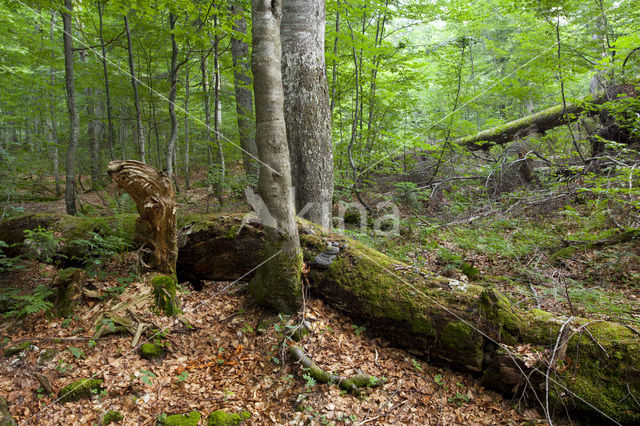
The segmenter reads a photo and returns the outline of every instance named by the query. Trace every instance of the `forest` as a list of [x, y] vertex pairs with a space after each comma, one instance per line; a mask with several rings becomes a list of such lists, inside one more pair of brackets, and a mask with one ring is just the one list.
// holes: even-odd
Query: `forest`
[[550, 425], [640, 425], [640, 0], [172, 0], [0, 0], [0, 426], [76, 424], [171, 425]]

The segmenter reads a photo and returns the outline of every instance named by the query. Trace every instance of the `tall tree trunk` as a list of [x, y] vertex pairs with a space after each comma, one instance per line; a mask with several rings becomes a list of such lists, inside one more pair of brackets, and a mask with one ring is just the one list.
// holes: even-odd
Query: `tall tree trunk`
[[112, 116], [111, 101], [107, 65], [105, 45], [103, 37], [103, 24], [102, 3], [98, 0], [99, 28], [99, 35], [101, 48], [103, 71], [105, 82], [105, 90], [107, 109], [108, 133], [108, 143], [111, 160], [114, 160], [113, 143], [114, 145], [114, 133]]
[[281, 55], [280, 32], [281, 6], [280, 0], [252, 0], [253, 29], [252, 69], [254, 77], [254, 89], [256, 104], [256, 141], [260, 162], [261, 160], [258, 188], [266, 209], [259, 209], [265, 226], [264, 262], [257, 271], [249, 286], [249, 290], [258, 303], [268, 306], [282, 312], [294, 312], [299, 306], [302, 298], [301, 273], [303, 260], [295, 217], [295, 212], [292, 198], [290, 166], [283, 106], [284, 99], [281, 70]]
[[331, 120], [324, 54], [325, 24], [325, 0], [283, 0], [283, 10], [281, 32], [283, 50], [282, 65], [286, 127], [292, 174], [292, 183], [295, 189], [295, 202], [297, 211], [307, 209], [307, 215], [310, 220], [327, 228], [331, 228], [331, 210], [333, 194], [333, 158], [331, 132]]
[[76, 185], [75, 178], [76, 156], [79, 134], [79, 116], [75, 96], [74, 71], [73, 46], [72, 27], [71, 14], [73, 11], [73, 5], [72, 0], [65, 0], [64, 9], [62, 13], [63, 27], [63, 36], [65, 67], [65, 81], [67, 104], [70, 120], [70, 136], [66, 154], [66, 159], [65, 163], [66, 167], [65, 201], [66, 211], [68, 215], [76, 215]]
[[190, 66], [187, 66], [185, 73], [185, 102], [184, 106], [185, 118], [184, 126], [185, 132], [185, 151], [184, 155], [185, 163], [185, 187], [188, 191], [190, 189], [190, 185], [189, 154], [190, 149], [189, 142], [189, 112], [190, 84]]
[[[231, 47], [234, 70], [234, 83], [238, 129], [241, 148], [243, 149], [243, 163], [246, 174], [251, 177], [257, 179], [259, 167], [255, 159], [257, 156], [257, 150], [254, 137], [253, 126], [254, 115], [253, 112], [253, 100], [250, 88], [251, 84], [249, 56], [249, 48], [247, 43], [241, 38], [232, 37], [231, 42]], [[234, 16], [233, 29], [236, 33], [247, 34], [246, 21], [240, 3], [238, 2], [232, 6], [231, 11]]]
[[[60, 184], [59, 167], [59, 158], [57, 134], [56, 121], [56, 96], [54, 88], [55, 86], [55, 67], [52, 65], [49, 72], [50, 94], [51, 98], [49, 104], [50, 112], [49, 135], [49, 142], [51, 143], [52, 153], [53, 171], [56, 197], [59, 197], [62, 193]], [[55, 17], [55, 11], [51, 11], [50, 39], [52, 44], [54, 43]], [[52, 50], [51, 56], [52, 62], [55, 58], [55, 54]]]
[[134, 93], [134, 102], [136, 113], [136, 129], [137, 139], [141, 161], [145, 164], [146, 159], [144, 135], [138, 87], [138, 81], [136, 77], [132, 47], [131, 34], [128, 22], [128, 18], [124, 14], [124, 23], [127, 36], [128, 54], [129, 70], [131, 77], [131, 81]]
[[[218, 167], [218, 174], [217, 197], [220, 205], [222, 206], [224, 202], [224, 194], [225, 166], [224, 154], [222, 147], [221, 126], [222, 116], [220, 96], [220, 84], [219, 53], [219, 38], [217, 34], [214, 37], [213, 56], [214, 54], [214, 136], [216, 144]], [[214, 15], [213, 21], [216, 28], [217, 25], [217, 15]]]
[[201, 55], [200, 60], [201, 80], [201, 84], [203, 92], [203, 98], [205, 117], [206, 136], [207, 144], [208, 168], [208, 173], [211, 173], [213, 166], [211, 130], [211, 120], [209, 94], [207, 72], [207, 63], [205, 55]]
[[88, 131], [89, 144], [90, 166], [91, 185], [92, 189], [96, 189], [101, 186], [101, 169], [99, 155], [99, 136], [101, 132], [102, 122], [98, 117], [102, 114], [101, 108], [95, 100], [96, 89], [87, 88], [85, 91], [87, 95], [87, 115], [89, 116]]
[[340, 28], [340, 0], [337, 0], [336, 13], [335, 31], [333, 51], [332, 74], [332, 80], [330, 102], [330, 112], [332, 116], [335, 105], [335, 97], [337, 82], [337, 55], [339, 38]]
[[177, 91], [178, 69], [177, 62], [178, 48], [174, 33], [175, 25], [177, 19], [175, 15], [170, 12], [169, 18], [171, 33], [171, 44], [172, 48], [171, 53], [170, 78], [169, 107], [169, 112], [171, 124], [171, 132], [166, 151], [166, 171], [171, 179], [173, 176], [173, 162], [174, 148], [178, 137], [177, 120], [175, 109], [175, 103]]

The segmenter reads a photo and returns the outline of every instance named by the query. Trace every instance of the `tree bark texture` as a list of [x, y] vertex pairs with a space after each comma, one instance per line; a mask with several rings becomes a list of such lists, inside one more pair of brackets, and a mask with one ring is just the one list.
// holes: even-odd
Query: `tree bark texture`
[[170, 179], [173, 175], [173, 163], [174, 151], [178, 136], [178, 125], [175, 110], [175, 104], [177, 92], [178, 72], [177, 58], [178, 54], [178, 48], [174, 33], [175, 25], [177, 19], [174, 14], [170, 14], [169, 17], [171, 33], [171, 53], [170, 76], [169, 111], [171, 126], [171, 131], [169, 140], [167, 144], [166, 153], [166, 171]]
[[71, 13], [73, 13], [73, 4], [71, 0], [65, 0], [64, 9], [62, 13], [63, 27], [63, 36], [65, 67], [65, 84], [67, 100], [67, 104], [70, 121], [70, 129], [69, 142], [67, 148], [65, 165], [66, 167], [65, 203], [67, 215], [76, 215], [76, 181], [75, 183], [76, 156], [79, 134], [79, 117], [75, 94], [74, 71], [73, 44]]
[[146, 260], [150, 268], [175, 277], [177, 254], [176, 225], [176, 205], [174, 185], [167, 174], [141, 162], [132, 160], [109, 162], [108, 171], [110, 177], [118, 187], [127, 192], [135, 202], [140, 216], [136, 223], [136, 235], [142, 238], [141, 245], [149, 249], [152, 255]]
[[302, 259], [292, 195], [290, 166], [283, 106], [284, 98], [282, 85], [280, 32], [281, 6], [280, 0], [252, 0], [253, 31], [252, 69], [254, 77], [254, 89], [256, 104], [256, 142], [259, 158], [261, 162], [258, 184], [259, 193], [266, 208], [261, 214], [262, 218], [272, 223], [266, 227], [266, 243], [262, 252], [263, 265], [259, 268], [249, 287], [251, 293], [258, 303], [268, 306], [282, 312], [293, 312], [297, 310], [302, 298], [301, 277]]
[[282, 72], [285, 99], [284, 103], [287, 135], [292, 173], [292, 183], [295, 190], [295, 201], [297, 212], [307, 208], [306, 216], [312, 221], [330, 229], [333, 192], [333, 159], [331, 129], [331, 118], [324, 53], [325, 29], [325, 0], [283, 0], [283, 14], [281, 26], [282, 48]]
[[[250, 75], [249, 47], [246, 41], [240, 37], [231, 37], [231, 48], [234, 70], [234, 83], [238, 129], [239, 137], [242, 151], [244, 169], [248, 176], [257, 179], [259, 167], [255, 159], [257, 156], [257, 150], [255, 142], [253, 124], [254, 117], [253, 104], [253, 96], [250, 89], [252, 82]], [[241, 34], [246, 34], [247, 28], [246, 21], [239, 3], [232, 6], [231, 11], [234, 16], [233, 27], [234, 31]]]

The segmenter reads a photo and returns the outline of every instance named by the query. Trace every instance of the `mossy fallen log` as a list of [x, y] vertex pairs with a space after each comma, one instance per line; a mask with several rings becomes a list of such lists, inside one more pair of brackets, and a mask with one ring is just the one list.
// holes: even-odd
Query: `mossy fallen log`
[[[423, 354], [428, 360], [445, 363], [456, 369], [470, 371], [480, 376], [485, 385], [507, 393], [521, 392], [528, 386], [527, 395], [537, 392], [541, 401], [545, 400], [547, 367], [564, 320], [541, 310], [521, 310], [494, 288], [462, 283], [399, 262], [360, 243], [335, 233], [324, 232], [308, 222], [303, 222], [300, 236], [306, 262], [311, 265], [316, 255], [326, 249], [329, 242], [340, 245], [341, 251], [327, 268], [311, 268], [310, 277], [313, 292], [328, 303], [397, 345]], [[563, 404], [575, 415], [587, 413], [618, 422], [632, 424], [640, 421], [640, 406], [635, 402], [640, 394], [640, 345], [637, 333], [623, 325], [604, 321], [574, 318], [570, 325], [565, 354], [550, 371], [548, 389], [551, 402], [550, 410]], [[230, 280], [245, 277], [261, 261], [262, 231], [259, 224], [242, 224], [242, 215], [184, 217], [177, 268], [179, 277], [184, 270], [201, 279]]]
[[514, 140], [519, 133], [534, 126], [538, 132], [543, 132], [575, 120], [579, 114], [592, 114], [599, 111], [596, 107], [614, 99], [619, 94], [637, 95], [633, 85], [621, 85], [616, 87], [609, 93], [601, 93], [584, 97], [577, 102], [568, 104], [565, 109], [563, 104], [556, 105], [525, 117], [467, 136], [456, 139], [455, 143], [473, 150], [488, 149], [494, 144], [504, 144]]
[[[545, 400], [548, 365], [565, 319], [537, 309], [526, 311], [513, 304], [494, 288], [462, 283], [404, 264], [358, 242], [335, 233], [325, 232], [307, 222], [301, 222], [300, 236], [306, 263], [312, 266], [309, 275], [313, 293], [376, 333], [385, 337], [396, 345], [419, 353], [432, 362], [445, 363], [456, 369], [475, 372], [487, 386], [509, 393], [521, 392], [527, 388], [527, 396], [537, 392], [540, 402]], [[640, 423], [640, 352], [640, 337], [634, 328], [606, 321], [572, 318], [562, 351], [556, 351], [554, 367], [549, 370], [550, 412], [555, 405], [562, 413], [567, 406], [573, 417], [581, 413], [628, 424]], [[243, 214], [192, 216], [180, 218], [179, 253], [176, 274], [202, 280], [221, 280], [250, 279], [252, 270], [262, 261], [261, 252], [264, 242], [261, 226], [255, 223], [243, 223]], [[327, 248], [329, 242], [342, 248], [327, 268], [312, 267], [315, 257]], [[79, 233], [66, 218], [70, 231]]]

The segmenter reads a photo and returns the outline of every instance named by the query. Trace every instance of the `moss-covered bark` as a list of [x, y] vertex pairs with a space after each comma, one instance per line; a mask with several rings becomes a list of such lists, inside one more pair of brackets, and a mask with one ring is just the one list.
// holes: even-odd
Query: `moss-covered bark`
[[[402, 347], [423, 353], [427, 359], [479, 374], [486, 385], [507, 392], [523, 389], [529, 381], [539, 395], [544, 397], [546, 365], [564, 319], [540, 310], [523, 311], [494, 288], [471, 285], [462, 286], [452, 280], [438, 276], [429, 271], [412, 268], [360, 243], [337, 234], [329, 234], [305, 221], [304, 227], [314, 229], [314, 234], [305, 233], [300, 236], [306, 263], [312, 264], [314, 257], [326, 248], [328, 241], [336, 242], [344, 247], [327, 269], [312, 268], [310, 275], [314, 293], [330, 304]], [[623, 325], [602, 321], [589, 322], [585, 319], [574, 319], [565, 357], [550, 374], [550, 399], [558, 405], [560, 397], [575, 413], [586, 412], [598, 414], [598, 410], [619, 422], [630, 423], [640, 421], [640, 408], [628, 394], [640, 395], [640, 347], [637, 334]], [[203, 279], [237, 279], [257, 265], [261, 258], [243, 250], [249, 246], [259, 251], [264, 243], [259, 225], [245, 225], [238, 234], [241, 215], [190, 218], [189, 235], [183, 235], [177, 270], [186, 267]], [[205, 246], [212, 247], [225, 247], [226, 251], [214, 250], [213, 256], [200, 257]], [[237, 269], [231, 272], [225, 262], [228, 258]], [[514, 348], [524, 345], [530, 348], [521, 353]]]

